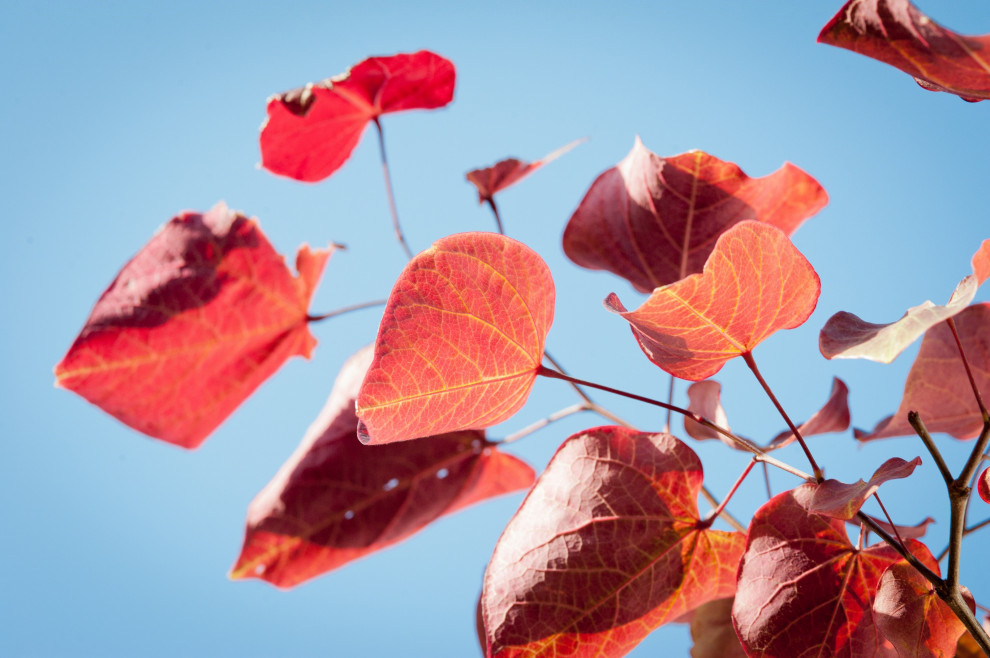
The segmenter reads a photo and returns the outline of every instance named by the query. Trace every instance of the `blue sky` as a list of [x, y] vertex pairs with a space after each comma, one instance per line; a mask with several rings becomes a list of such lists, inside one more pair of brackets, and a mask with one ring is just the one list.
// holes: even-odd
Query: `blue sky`
[[[915, 347], [891, 365], [825, 361], [817, 351], [818, 329], [838, 309], [886, 323], [927, 298], [942, 304], [969, 269], [969, 258], [990, 230], [986, 199], [990, 105], [922, 91], [904, 73], [814, 40], [841, 2], [794, 3], [780, 0], [757, 3], [399, 3], [279, 3], [7, 2], [0, 6], [0, 83], [3, 89], [0, 175], [7, 209], [7, 256], [0, 261], [8, 302], [0, 340], [2, 417], [0, 588], [0, 654], [15, 656], [477, 655], [473, 616], [484, 564], [521, 495], [502, 498], [444, 520], [406, 543], [288, 592], [225, 578], [240, 548], [246, 506], [292, 451], [322, 406], [342, 361], [375, 336], [377, 310], [353, 314], [313, 327], [320, 344], [312, 361], [291, 360], [194, 453], [142, 437], [70, 393], [53, 388], [53, 370], [115, 272], [171, 217], [183, 209], [207, 209], [220, 199], [258, 219], [277, 250], [292, 255], [299, 244], [347, 243], [333, 258], [313, 302], [314, 313], [384, 296], [405, 262], [391, 235], [373, 133], [368, 133], [344, 168], [318, 186], [296, 183], [258, 170], [257, 134], [268, 95], [336, 74], [367, 56], [429, 48], [453, 60], [459, 72], [455, 100], [446, 110], [390, 115], [383, 120], [400, 216], [414, 250], [448, 234], [494, 226], [463, 174], [509, 156], [534, 159], [580, 136], [590, 140], [498, 197], [507, 232], [541, 252], [555, 276], [559, 305], [548, 347], [576, 376], [658, 397], [666, 393], [668, 377], [644, 358], [621, 320], [602, 310], [601, 300], [613, 290], [632, 308], [637, 292], [611, 274], [582, 271], [564, 258], [559, 241], [564, 225], [594, 178], [626, 155], [637, 135], [660, 156], [700, 148], [762, 176], [789, 160], [819, 179], [831, 203], [793, 237], [823, 279], [819, 308], [804, 327], [772, 337], [754, 356], [792, 416], [804, 419], [826, 399], [833, 374], [849, 383], [854, 424], [866, 428], [896, 409]], [[910, 480], [884, 486], [885, 503], [900, 523], [936, 517], [929, 544], [937, 553], [945, 543], [947, 508], [937, 473], [919, 441], [905, 437], [857, 447], [847, 434], [812, 439], [812, 448], [830, 476], [855, 481], [893, 455], [926, 462]], [[784, 427], [742, 363], [731, 363], [718, 376], [733, 429], [766, 440]], [[918, 5], [936, 20], [963, 33], [990, 33], [990, 5], [925, 1]], [[576, 400], [560, 382], [541, 381], [521, 414], [490, 432], [501, 437]], [[512, 451], [540, 469], [565, 436], [601, 421], [580, 415], [516, 443]], [[691, 443], [705, 461], [706, 481], [716, 494], [726, 491], [746, 461], [719, 446]], [[984, 604], [990, 602], [990, 579], [977, 560], [990, 549], [985, 533], [966, 541], [963, 580]], [[687, 655], [687, 630], [677, 626], [655, 632], [633, 655]], [[652, 409], [598, 395], [596, 399], [645, 427], [663, 423]], [[729, 508], [742, 518], [762, 502], [763, 483], [753, 477]], [[940, 436], [951, 466], [960, 467], [967, 445]], [[795, 485], [788, 475], [771, 474], [776, 491]], [[792, 447], [783, 457], [803, 469], [803, 456]]]

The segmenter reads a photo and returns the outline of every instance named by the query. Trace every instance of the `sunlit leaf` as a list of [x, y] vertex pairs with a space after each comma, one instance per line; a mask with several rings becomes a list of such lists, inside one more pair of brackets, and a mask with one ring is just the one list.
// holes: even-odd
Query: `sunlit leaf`
[[450, 61], [429, 51], [419, 51], [415, 53], [367, 58], [342, 75], [273, 96], [268, 100], [266, 121], [262, 127], [260, 141], [263, 167], [273, 173], [308, 182], [316, 182], [329, 176], [345, 162], [357, 144], [367, 124], [384, 114], [406, 110], [440, 108], [452, 101], [455, 82], [455, 69]]
[[817, 485], [807, 506], [809, 511], [844, 520], [848, 520], [855, 516], [867, 499], [886, 481], [909, 477], [917, 466], [922, 463], [919, 456], [909, 462], [895, 457], [889, 459], [876, 470], [869, 482], [860, 481], [850, 484], [844, 483], [834, 479], [829, 479]]
[[709, 530], [699, 520], [696, 499], [703, 481], [700, 461], [693, 451], [670, 435], [641, 433], [618, 427], [599, 427], [573, 435], [561, 446], [500, 538], [486, 572], [483, 604], [489, 656], [623, 656], [652, 630], [709, 600], [731, 596], [743, 539], [742, 534]]
[[504, 159], [490, 167], [472, 170], [466, 174], [466, 179], [477, 188], [480, 203], [491, 200], [495, 194], [512, 185], [544, 165], [558, 158], [586, 140], [579, 139], [559, 148], [540, 159], [532, 162], [526, 162], [513, 158]]
[[357, 413], [362, 422], [362, 441], [378, 444], [467, 429], [482, 429], [511, 417], [525, 402], [542, 361], [545, 339], [553, 320], [555, 292], [549, 269], [535, 252], [515, 240], [492, 233], [465, 233], [441, 239], [408, 263], [391, 292], [377, 336], [374, 360], [358, 396]]
[[690, 651], [691, 658], [745, 658], [746, 655], [734, 630], [731, 618], [733, 599], [730, 597], [707, 602], [694, 610], [690, 623], [690, 629], [693, 645]]
[[82, 331], [55, 370], [57, 385], [72, 390], [128, 425], [148, 435], [187, 448], [195, 448], [268, 377], [293, 355], [309, 356], [316, 342], [307, 328], [307, 307], [330, 252], [300, 247], [295, 263], [300, 276], [294, 277], [253, 220], [227, 209], [222, 202], [206, 213], [185, 212], [169, 221], [123, 269], [97, 302]]
[[307, 432], [299, 447], [249, 506], [246, 534], [242, 551], [231, 573], [231, 578], [260, 578], [280, 587], [290, 587], [405, 539], [440, 517], [485, 499], [530, 486], [535, 476], [530, 466], [497, 450], [480, 431], [466, 431], [434, 436], [417, 442], [380, 446], [363, 446], [357, 438], [354, 406], [360, 383], [371, 361], [373, 352], [369, 345], [345, 362], [323, 411]]
[[779, 228], [761, 222], [747, 221], [736, 225], [721, 235], [702, 272], [658, 289], [636, 311], [627, 311], [613, 292], [605, 301], [606, 307], [628, 320], [642, 349], [655, 364], [676, 377], [698, 381], [714, 375], [730, 359], [750, 351], [776, 331], [800, 326], [814, 311], [820, 291], [819, 278], [810, 264]]
[[[802, 437], [807, 437], [821, 434], [842, 432], [848, 429], [850, 425], [850, 413], [848, 405], [848, 387], [840, 378], [833, 378], [832, 386], [828, 400], [812, 417], [798, 426], [798, 430]], [[786, 446], [797, 439], [790, 430], [785, 430], [776, 436], [767, 447], [767, 450], [773, 450]]]
[[778, 227], [789, 235], [827, 203], [825, 190], [806, 173], [789, 163], [763, 178], [749, 178], [738, 166], [697, 150], [664, 159], [647, 150], [638, 137], [631, 151], [619, 164], [597, 177], [566, 227], [562, 242], [567, 256], [583, 268], [607, 270], [625, 278], [643, 293], [701, 271], [719, 236], [742, 220], [758, 220]]
[[[931, 517], [927, 517], [922, 521], [914, 526], [896, 525], [891, 525], [886, 521], [870, 516], [871, 520], [892, 536], [899, 537], [903, 539], [919, 539], [926, 534], [928, 526], [936, 521]], [[857, 519], [850, 519], [849, 522], [854, 523], [859, 527], [860, 523]]]
[[986, 468], [981, 474], [977, 483], [977, 487], [979, 495], [984, 502], [990, 503], [990, 468]]
[[[691, 384], [688, 388], [687, 392], [689, 400], [688, 410], [705, 418], [726, 430], [730, 430], [726, 413], [720, 401], [720, 393], [721, 385], [715, 380], [706, 380]], [[737, 444], [720, 433], [693, 420], [689, 416], [684, 416], [684, 429], [689, 436], [697, 440], [709, 440], [716, 439], [734, 448], [740, 448]]]

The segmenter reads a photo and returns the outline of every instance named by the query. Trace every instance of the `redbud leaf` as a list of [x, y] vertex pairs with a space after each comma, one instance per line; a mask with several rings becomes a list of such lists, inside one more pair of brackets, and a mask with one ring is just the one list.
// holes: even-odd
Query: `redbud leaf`
[[[802, 437], [845, 431], [849, 428], [851, 419], [848, 403], [848, 387], [840, 378], [833, 378], [832, 386], [829, 397], [824, 406], [817, 411], [812, 417], [797, 427]], [[786, 446], [796, 440], [794, 434], [789, 430], [785, 430], [776, 436], [767, 447], [767, 450], [773, 450]]]
[[707, 602], [694, 610], [690, 623], [690, 631], [693, 645], [690, 651], [691, 658], [745, 658], [746, 655], [734, 630], [731, 618], [733, 598], [730, 597]]
[[[688, 410], [701, 416], [725, 429], [730, 430], [726, 413], [720, 401], [720, 384], [713, 380], [706, 380], [691, 384], [686, 391], [689, 399]], [[717, 439], [734, 448], [740, 448], [737, 444], [720, 433], [693, 420], [689, 416], [684, 416], [684, 431], [691, 437], [697, 440], [706, 440]]]
[[254, 221], [219, 204], [205, 214], [187, 211], [170, 220], [120, 272], [98, 301], [75, 342], [55, 369], [57, 385], [73, 391], [126, 424], [150, 436], [187, 448], [196, 448], [249, 395], [293, 354], [308, 357], [316, 343], [307, 326], [308, 304], [330, 252], [300, 247], [295, 263], [300, 276], [294, 277]]
[[263, 167], [273, 173], [306, 182], [316, 182], [328, 177], [344, 163], [358, 143], [367, 124], [383, 114], [414, 109], [433, 109], [445, 106], [452, 101], [455, 82], [455, 70], [451, 61], [426, 50], [413, 53], [369, 58], [357, 64], [344, 74], [273, 96], [267, 102], [267, 120], [261, 128], [260, 143]]
[[512, 416], [525, 402], [542, 361], [545, 339], [553, 320], [555, 292], [549, 269], [537, 254], [521, 243], [501, 235], [475, 232], [445, 237], [414, 258], [403, 271], [390, 294], [376, 342], [374, 359], [357, 400], [357, 413], [362, 422], [361, 439], [378, 444], [461, 430], [486, 428]]
[[979, 495], [984, 502], [990, 503], [990, 468], [986, 468], [981, 474], [977, 483], [977, 487]]
[[857, 483], [847, 484], [834, 479], [828, 479], [816, 486], [807, 506], [809, 511], [844, 520], [848, 520], [855, 516], [867, 499], [885, 482], [889, 480], [909, 477], [917, 466], [922, 463], [919, 456], [909, 462], [897, 457], [889, 459], [876, 470], [868, 483], [860, 479]]
[[531, 162], [525, 162], [515, 158], [510, 158], [502, 160], [490, 167], [472, 170], [466, 174], [466, 179], [477, 188], [480, 203], [491, 200], [495, 194], [512, 185], [544, 165], [558, 158], [586, 140], [578, 139], [550, 153], [538, 160]]
[[[939, 658], [945, 656], [954, 656], [958, 641], [966, 628], [952, 610], [935, 592], [931, 583], [905, 560], [889, 566], [881, 577], [873, 605], [874, 618], [884, 637], [894, 645], [900, 656]], [[966, 589], [963, 596], [974, 610], [972, 597]]]
[[[886, 521], [870, 516], [869, 518], [886, 532], [893, 536], [899, 536], [903, 539], [919, 539], [926, 534], [928, 525], [936, 521], [931, 517], [927, 517], [922, 521], [914, 526], [896, 525], [892, 525]], [[848, 520], [851, 523], [855, 522], [857, 526], [861, 525], [857, 518]]]
[[637, 137], [632, 150], [618, 165], [598, 176], [568, 223], [563, 238], [564, 251], [571, 260], [582, 267], [609, 271], [627, 279], [641, 293], [675, 282], [702, 269], [720, 235], [742, 220], [758, 220], [778, 227], [789, 235], [827, 203], [825, 190], [807, 174], [788, 162], [769, 176], [750, 179], [738, 166], [697, 150], [663, 159], [648, 150]]
[[849, 0], [823, 29], [818, 38], [818, 42], [847, 49], [891, 65], [912, 76], [920, 86], [931, 91], [946, 91], [973, 102], [990, 98], [990, 58], [986, 54], [990, 48], [990, 36], [964, 36], [942, 27], [920, 12], [909, 0]]
[[241, 553], [231, 572], [231, 578], [259, 578], [285, 589], [409, 538], [439, 517], [485, 499], [527, 487], [534, 481], [534, 471], [522, 461], [498, 451], [480, 431], [464, 431], [429, 437], [419, 442], [366, 447], [357, 439], [354, 406], [361, 381], [373, 357], [370, 345], [350, 358], [342, 368], [325, 407], [305, 435], [299, 447], [249, 506], [245, 539]]
[[833, 315], [826, 323], [820, 333], [819, 344], [821, 353], [828, 359], [837, 358], [862, 358], [889, 364], [905, 349], [931, 327], [958, 314], [971, 303], [980, 285], [990, 276], [990, 240], [985, 240], [972, 259], [973, 274], [961, 280], [945, 306], [936, 306], [930, 300], [910, 309], [897, 321], [887, 324], [875, 324], [864, 321], [855, 315], [844, 311]]
[[793, 328], [802, 324], [813, 313], [820, 291], [819, 278], [810, 264], [780, 229], [765, 223], [748, 221], [737, 224], [720, 236], [702, 272], [656, 290], [636, 311], [627, 311], [613, 292], [605, 301], [606, 307], [629, 321], [640, 346], [653, 363], [676, 377], [697, 381], [715, 375], [729, 359], [749, 352], [777, 330]]
[[[842, 521], [807, 511], [807, 504], [815, 488], [810, 484], [777, 495], [757, 511], [750, 525], [745, 553], [740, 564], [732, 619], [740, 639], [750, 658], [781, 656], [832, 656], [838, 658], [896, 658], [896, 652], [884, 639], [873, 619], [872, 606], [878, 582], [884, 570], [902, 558], [886, 543], [858, 549], [850, 543]], [[927, 548], [916, 540], [906, 540], [908, 549], [928, 566], [936, 564]]]
[[659, 625], [675, 619], [709, 600], [732, 596], [743, 535], [708, 529], [699, 521], [697, 498], [703, 479], [701, 462], [692, 450], [671, 435], [642, 433], [619, 427], [598, 427], [573, 435], [563, 443], [501, 536], [485, 574], [483, 607], [489, 656], [557, 655], [610, 657], [624, 655]]
[[[906, 380], [903, 396], [897, 413], [882, 420], [869, 432], [855, 430], [856, 438], [863, 441], [896, 436], [915, 435], [914, 430], [906, 418], [909, 411], [917, 411], [930, 432], [945, 432], [958, 439], [974, 438], [983, 428], [982, 416], [950, 328], [947, 323], [940, 323], [927, 331]], [[990, 303], [982, 303], [967, 307], [953, 319], [976, 383], [981, 391], [990, 391]]]

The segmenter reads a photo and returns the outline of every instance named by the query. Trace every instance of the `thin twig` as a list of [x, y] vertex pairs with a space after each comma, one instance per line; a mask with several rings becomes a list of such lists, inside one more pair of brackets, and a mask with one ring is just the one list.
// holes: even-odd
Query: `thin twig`
[[709, 527], [718, 516], [724, 509], [742, 483], [749, 474], [758, 461], [757, 457], [754, 456], [749, 462], [743, 471], [724, 498], [721, 503], [709, 516], [706, 520], [701, 523], [700, 527], [705, 528]]
[[879, 505], [894, 533], [898, 542], [907, 550], [909, 550], [903, 539], [900, 535], [897, 526], [893, 521], [877, 492], [874, 492], [873, 496]]
[[950, 317], [946, 321], [951, 331], [958, 349], [966, 372], [984, 421], [984, 423], [990, 423], [990, 413], [984, 405], [981, 394], [976, 382], [969, 363], [964, 351], [954, 320]]
[[324, 320], [354, 311], [378, 306], [382, 306], [386, 304], [387, 300], [383, 299], [368, 302], [364, 302], [340, 308], [321, 315], [306, 315], [306, 322], [315, 322]]
[[909, 411], [907, 417], [908, 421], [922, 440], [935, 462], [947, 486], [951, 484], [954, 479], [949, 469], [920, 416], [917, 411]]
[[[675, 389], [675, 383], [676, 379], [672, 374], [670, 377], [670, 381], [667, 400], [668, 404], [673, 404], [673, 401]], [[665, 425], [665, 431], [669, 433], [670, 429], [672, 416], [672, 411], [668, 408], [667, 411]]]
[[405, 239], [399, 222], [387, 160], [382, 126], [377, 116], [373, 120], [377, 130], [379, 137], [380, 154], [384, 176], [387, 198], [391, 214], [394, 231], [397, 239], [408, 258], [412, 260], [413, 254]]
[[505, 437], [500, 441], [496, 441], [496, 443], [505, 444], [511, 443], [535, 432], [554, 422], [578, 413], [591, 410], [589, 406], [585, 403], [577, 403], [553, 413]]

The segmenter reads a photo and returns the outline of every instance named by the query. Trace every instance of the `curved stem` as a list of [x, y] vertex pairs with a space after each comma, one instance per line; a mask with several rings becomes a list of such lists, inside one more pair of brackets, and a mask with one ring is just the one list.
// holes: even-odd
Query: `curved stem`
[[754, 456], [749, 462], [721, 503], [710, 515], [706, 520], [702, 521], [699, 527], [704, 528], [710, 527], [713, 521], [723, 512], [726, 505], [736, 492], [739, 487], [759, 460]]
[[495, 202], [492, 197], [487, 197], [486, 200], [490, 207], [494, 215], [498, 233], [504, 235], [504, 231], [502, 222]]
[[495, 441], [495, 443], [504, 444], [512, 443], [541, 429], [554, 422], [575, 414], [586, 411], [592, 410], [586, 403], [577, 403], [553, 413], [548, 416], [533, 423], [512, 434], [508, 435], [499, 441]]
[[388, 300], [383, 299], [364, 302], [340, 308], [321, 315], [306, 315], [306, 322], [316, 322], [324, 320], [354, 311], [378, 306], [382, 306], [386, 304]]
[[412, 259], [413, 254], [403, 235], [399, 221], [395, 204], [392, 184], [389, 171], [384, 142], [383, 130], [378, 117], [373, 120], [377, 130], [379, 138], [380, 154], [384, 176], [387, 198], [391, 214], [394, 231], [397, 239], [406, 254], [408, 259]]

